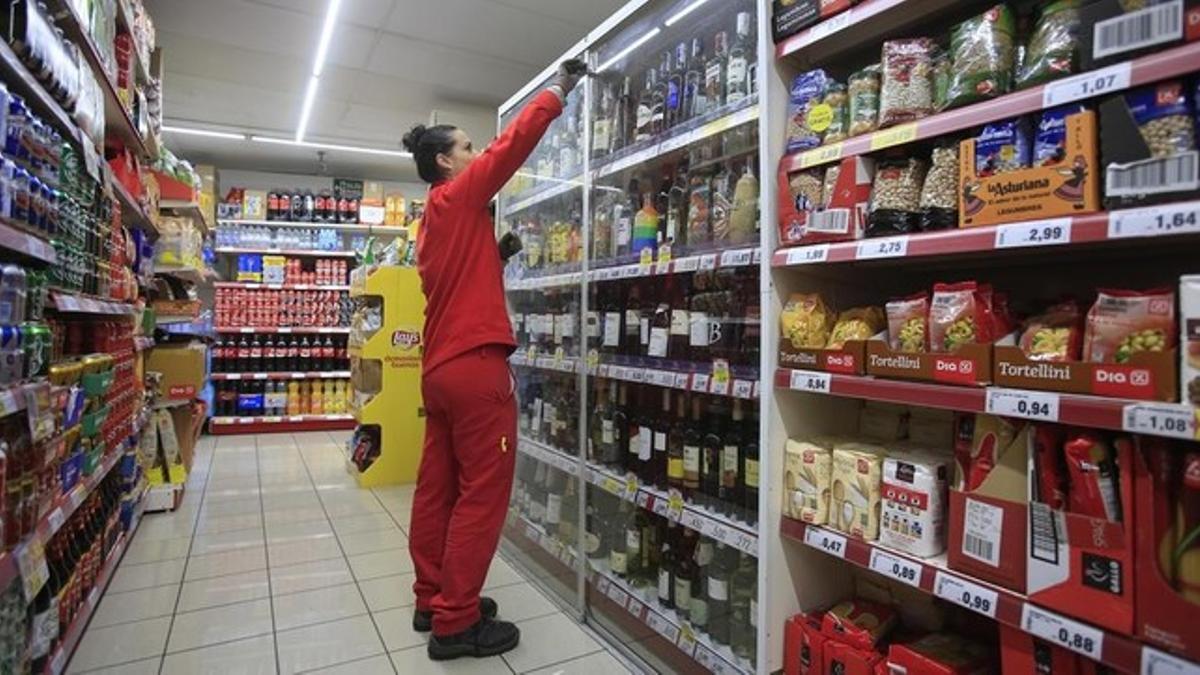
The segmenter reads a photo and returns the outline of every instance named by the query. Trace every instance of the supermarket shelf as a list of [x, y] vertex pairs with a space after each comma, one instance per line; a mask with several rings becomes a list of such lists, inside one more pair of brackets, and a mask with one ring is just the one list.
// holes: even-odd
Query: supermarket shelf
[[269, 334], [350, 334], [350, 327], [216, 327], [213, 332], [222, 333]]
[[780, 368], [775, 373], [775, 387], [811, 393], [979, 413], [988, 413], [1077, 426], [1198, 440], [1197, 431], [1200, 409], [1178, 404], [994, 387], [965, 387]]
[[58, 101], [53, 98], [27, 68], [6, 41], [0, 41], [0, 74], [8, 88], [13, 92], [22, 96], [39, 115], [52, 124], [63, 137], [78, 142], [81, 135], [77, 126]]
[[273, 433], [295, 431], [340, 430], [354, 429], [357, 424], [353, 415], [344, 414], [336, 415], [305, 415], [274, 417], [212, 417], [209, 421], [211, 435], [233, 434]]
[[0, 247], [53, 265], [57, 260], [56, 252], [52, 245], [44, 239], [26, 231], [21, 226], [0, 218]]
[[62, 313], [94, 314], [105, 315], [128, 316], [134, 314], [134, 306], [129, 303], [93, 298], [76, 294], [57, 291], [51, 291], [55, 309]]
[[[1035, 635], [1041, 639], [1052, 637], [1029, 630], [1026, 624], [1027, 613], [1030, 609], [1049, 620], [1038, 623], [1058, 622], [1059, 631], [1053, 634], [1068, 636], [1058, 640], [1060, 645], [1123, 672], [1152, 672], [1139, 669], [1146, 660], [1158, 657], [1162, 653], [1124, 634], [1099, 628], [1046, 609], [1027, 601], [1023, 595], [948, 569], [944, 556], [923, 560], [821, 527], [784, 517], [779, 525], [782, 537], [805, 544], [821, 552], [910, 585], [923, 592], [990, 617], [1003, 624]], [[1093, 653], [1076, 648], [1069, 637], [1078, 633], [1076, 626], [1099, 636]], [[1188, 664], [1181, 659], [1177, 661], [1183, 668], [1175, 672], [1194, 672], [1200, 665]]]
[[215, 253], [235, 255], [246, 254], [279, 255], [297, 257], [301, 256], [316, 257], [339, 257], [354, 258], [358, 254], [353, 251], [328, 251], [292, 249], [226, 247], [219, 247], [214, 249]]
[[199, 317], [193, 316], [185, 316], [181, 315], [177, 316], [165, 315], [156, 316], [156, 325], [161, 326], [171, 326], [183, 324], [190, 324], [196, 322]]
[[214, 381], [265, 380], [289, 380], [350, 378], [352, 374], [350, 371], [329, 371], [325, 372], [270, 372], [236, 373], [215, 372], [210, 374], [210, 379]]
[[114, 178], [109, 181], [113, 192], [121, 206], [122, 221], [127, 225], [149, 232], [158, 233], [156, 226], [147, 213], [128, 191], [124, 185]]
[[171, 276], [181, 280], [193, 283], [203, 283], [211, 273], [207, 270], [185, 267], [171, 267], [161, 266], [154, 269], [155, 275], [162, 275]]
[[[132, 38], [134, 34], [133, 19], [133, 13], [127, 0], [116, 0], [116, 17], [117, 25], [125, 32], [129, 33]], [[132, 57], [136, 80], [140, 83], [150, 83], [149, 64], [142, 60], [140, 51], [135, 47], [132, 51]]]
[[308, 228], [336, 230], [344, 232], [357, 233], [367, 233], [377, 235], [396, 235], [404, 229], [396, 226], [338, 223], [331, 223], [292, 221], [281, 221], [242, 219], [218, 219], [218, 225], [241, 226], [258, 226], [281, 227]]
[[686, 256], [672, 260], [601, 267], [584, 272], [574, 272], [532, 277], [510, 281], [506, 285], [507, 291], [532, 290], [578, 285], [586, 278], [591, 283], [655, 276], [660, 276], [718, 269], [745, 267], [758, 265], [761, 260], [761, 247], [742, 247], [716, 252]]
[[190, 217], [199, 223], [202, 231], [207, 232], [211, 229], [208, 223], [204, 212], [199, 203], [195, 202], [179, 200], [161, 200], [159, 206], [160, 211], [170, 211], [177, 215], [181, 216]]
[[783, 268], [832, 263], [992, 252], [1010, 249], [1163, 239], [1174, 244], [1178, 237], [1200, 235], [1200, 200], [1179, 203], [1053, 219], [880, 238], [801, 246], [777, 250], [772, 257], [772, 267]]
[[531, 194], [527, 191], [519, 195], [517, 201], [506, 205], [505, 213], [510, 214], [518, 212], [574, 190], [583, 188], [583, 178], [581, 174], [568, 179], [561, 179], [525, 174], [517, 174], [529, 176], [535, 180], [549, 181], [553, 183], [547, 187], [542, 187]]
[[829, 50], [880, 41], [887, 35], [898, 34], [903, 30], [902, 22], [912, 23], [928, 21], [930, 14], [961, 4], [961, 0], [865, 0], [860, 4], [830, 17], [778, 43], [775, 50], [777, 59], [795, 59], [805, 62], [810, 62], [809, 53], [821, 50], [823, 54]]
[[[758, 399], [760, 388], [758, 375], [756, 369], [733, 366], [729, 379], [718, 379], [713, 376], [713, 364], [709, 362], [674, 361], [649, 357], [603, 356], [596, 365], [587, 367], [588, 373], [598, 377], [659, 386], [694, 392], [745, 399]], [[565, 373], [578, 373], [585, 366], [578, 358], [559, 355], [539, 356], [536, 349], [515, 352], [509, 360], [512, 365]]]
[[212, 285], [216, 288], [239, 288], [253, 290], [303, 290], [307, 291], [318, 290], [343, 291], [349, 291], [351, 287], [347, 285], [292, 284], [269, 284], [249, 282], [216, 282]]
[[136, 505], [130, 530], [120, 535], [109, 556], [104, 562], [98, 574], [96, 582], [68, 630], [60, 646], [48, 663], [46, 673], [50, 675], [61, 675], [78, 645], [126, 550], [135, 535], [145, 508], [145, 494]]
[[[1011, 93], [998, 98], [931, 115], [917, 121], [850, 138], [842, 142], [784, 156], [781, 162], [781, 171], [789, 172], [830, 163], [846, 157], [850, 157], [933, 138], [1075, 101], [1111, 94], [1126, 89], [1193, 72], [1200, 68], [1200, 42], [1194, 42], [1100, 69]], [[1106, 86], [1096, 86], [1097, 82], [1109, 83], [1110, 74], [1113, 80]]]
[[[588, 462], [585, 472], [586, 481], [619, 498], [674, 521], [694, 531], [751, 555], [757, 556], [757, 535], [754, 527], [688, 502], [678, 493], [668, 493], [650, 485], [643, 485], [634, 474], [622, 476], [611, 470]], [[518, 446], [519, 452], [568, 473], [575, 474], [579, 471], [579, 459], [561, 450], [521, 436]]]
[[759, 114], [758, 97], [754, 95], [674, 128], [654, 139], [637, 143], [592, 164], [592, 175], [598, 180], [635, 166], [651, 161], [685, 147], [757, 119]]

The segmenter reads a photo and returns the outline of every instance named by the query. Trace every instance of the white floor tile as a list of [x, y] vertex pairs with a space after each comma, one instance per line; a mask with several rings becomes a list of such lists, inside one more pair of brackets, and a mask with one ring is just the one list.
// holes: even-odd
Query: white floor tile
[[262, 502], [258, 496], [235, 498], [229, 497], [220, 499], [210, 496], [206, 496], [201, 515], [206, 517], [217, 516], [242, 515], [262, 512]]
[[389, 652], [426, 644], [428, 640], [428, 634], [415, 632], [412, 627], [414, 607], [401, 607], [380, 612], [374, 612], [372, 615]]
[[266, 510], [265, 519], [268, 529], [280, 525], [311, 521], [327, 521], [325, 512], [319, 501], [314, 496], [308, 506], [296, 506], [278, 510]]
[[616, 675], [630, 672], [620, 661], [606, 651], [601, 651], [574, 660], [556, 664], [548, 667], [531, 672], [530, 675]]
[[346, 584], [286, 595], [276, 595], [273, 599], [276, 630], [283, 630], [348, 618], [367, 613], [367, 609], [356, 584]]
[[197, 525], [197, 534], [216, 534], [262, 527], [262, 515], [258, 513], [246, 513], [220, 516], [211, 514], [201, 516]]
[[267, 525], [267, 538], [269, 542], [274, 543], [312, 539], [310, 538], [333, 535], [334, 531], [327, 520], [308, 520], [301, 522], [279, 523]]
[[279, 659], [279, 671], [281, 675], [290, 675], [383, 654], [384, 648], [369, 616], [365, 615], [344, 620], [278, 632], [276, 636]]
[[262, 526], [255, 526], [251, 529], [244, 529], [211, 534], [198, 534], [194, 537], [190, 556], [201, 556], [228, 551], [251, 548], [263, 548], [265, 543], [264, 534]]
[[371, 579], [357, 582], [370, 610], [374, 612], [401, 607], [411, 606], [415, 604], [415, 597], [412, 587], [416, 574], [408, 573]]
[[517, 623], [521, 633], [521, 642], [515, 649], [502, 656], [512, 669], [519, 673], [580, 657], [601, 650], [602, 646], [593, 639], [572, 619], [561, 613]]
[[269, 635], [272, 631], [271, 603], [266, 598], [241, 603], [199, 610], [176, 615], [167, 648], [168, 653], [172, 653], [262, 635]]
[[160, 562], [128, 565], [123, 563], [118, 567], [108, 588], [107, 592], [118, 592], [142, 589], [171, 584], [177, 584], [182, 580], [186, 559], [177, 559]]
[[[303, 675], [395, 675], [396, 673], [388, 657], [384, 655], [380, 655], [316, 670], [308, 671]], [[410, 675], [407, 671], [401, 671], [402, 675]], [[413, 670], [412, 675], [417, 673]]]
[[558, 607], [552, 603], [537, 589], [527, 583], [521, 583], [494, 589], [488, 592], [488, 596], [494, 599], [499, 607], [499, 618], [507, 621], [518, 622], [559, 612]]
[[272, 567], [270, 573], [272, 593], [276, 596], [280, 595], [351, 583], [355, 580], [345, 559], [338, 558], [281, 567]]
[[270, 593], [266, 568], [247, 572], [187, 582], [183, 584], [178, 607], [178, 612], [188, 612], [206, 608], [269, 597]]
[[170, 616], [87, 630], [70, 664], [70, 672], [81, 672], [145, 659], [161, 655], [171, 622]]
[[[147, 659], [115, 666], [87, 671], [85, 675], [159, 675], [160, 664], [162, 660], [160, 655]], [[72, 663], [68, 668], [67, 672], [71, 675], [83, 672], [74, 670], [74, 666]]]
[[362, 532], [347, 534], [338, 534], [338, 538], [345, 553], [349, 556], [404, 548], [408, 548], [408, 538], [399, 530], [386, 530], [388, 531]]
[[473, 658], [462, 658], [450, 661], [434, 661], [428, 658], [425, 644], [407, 649], [392, 652], [390, 656], [396, 668], [396, 673], [404, 673], [427, 675], [495, 675], [511, 672], [500, 656], [479, 659]]
[[344, 555], [337, 539], [331, 535], [325, 537], [275, 543], [268, 546], [269, 563], [271, 567], [280, 567], [302, 563], [333, 558], [340, 558]]
[[189, 581], [211, 578], [262, 569], [266, 567], [266, 552], [265, 547], [253, 547], [220, 552], [201, 556], [194, 555], [189, 558], [184, 581]]
[[127, 550], [122, 560], [121, 565], [130, 565], [178, 559], [187, 557], [191, 543], [191, 537], [187, 537], [168, 539], [156, 539], [143, 540], [135, 534], [133, 542]]
[[483, 589], [489, 590], [524, 582], [525, 580], [513, 567], [499, 557], [495, 557], [491, 565]]
[[413, 565], [409, 550], [405, 548], [351, 556], [348, 559], [356, 579], [360, 581], [414, 571]]
[[162, 674], [169, 675], [274, 675], [276, 671], [274, 638], [268, 635], [167, 655], [162, 664]]
[[174, 613], [180, 586], [176, 584], [118, 593], [110, 592], [105, 593], [98, 608], [91, 621], [90, 626], [99, 627], [166, 616], [170, 616]]

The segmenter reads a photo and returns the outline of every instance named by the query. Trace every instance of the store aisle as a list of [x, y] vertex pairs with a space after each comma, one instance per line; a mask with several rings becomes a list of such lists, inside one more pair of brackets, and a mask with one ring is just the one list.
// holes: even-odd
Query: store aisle
[[412, 487], [360, 491], [345, 471], [342, 450], [346, 433], [316, 433], [201, 438], [183, 506], [176, 513], [146, 515], [68, 669], [72, 673], [139, 675], [349, 673], [358, 675], [436, 673], [624, 673], [623, 665], [499, 557], [493, 563], [485, 589], [499, 602], [502, 618], [518, 622], [522, 630], [522, 645], [503, 657], [434, 664], [425, 655], [425, 637], [411, 631], [412, 577], [406, 538]]

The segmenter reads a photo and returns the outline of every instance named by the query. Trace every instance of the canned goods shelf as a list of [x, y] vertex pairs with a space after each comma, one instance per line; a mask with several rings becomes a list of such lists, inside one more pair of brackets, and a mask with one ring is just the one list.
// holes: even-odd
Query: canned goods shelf
[[212, 417], [209, 421], [209, 430], [213, 435], [236, 434], [273, 433], [289, 431], [347, 430], [355, 428], [357, 424], [353, 415], [345, 414], [333, 415], [307, 415], [268, 417]]
[[62, 313], [92, 314], [120, 316], [131, 316], [134, 312], [134, 306], [130, 303], [94, 298], [72, 293], [58, 292], [52, 292], [53, 303], [56, 310]]
[[211, 374], [210, 379], [216, 381], [263, 380], [291, 380], [314, 379], [327, 379], [350, 378], [352, 374], [350, 371], [296, 371], [292, 372], [251, 372], [239, 373], [217, 372]]
[[325, 257], [354, 258], [358, 254], [353, 251], [332, 251], [300, 249], [255, 248], [233, 247], [219, 247], [214, 249], [217, 254], [240, 255], [244, 254], [277, 255], [296, 257]]

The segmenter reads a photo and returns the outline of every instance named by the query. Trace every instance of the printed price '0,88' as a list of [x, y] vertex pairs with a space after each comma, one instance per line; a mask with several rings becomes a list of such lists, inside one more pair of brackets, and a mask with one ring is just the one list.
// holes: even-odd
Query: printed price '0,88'
[[1022, 608], [1021, 627], [1027, 632], [1094, 659], [1099, 659], [1103, 651], [1103, 632], [1095, 628], [1041, 609], [1027, 603]]

